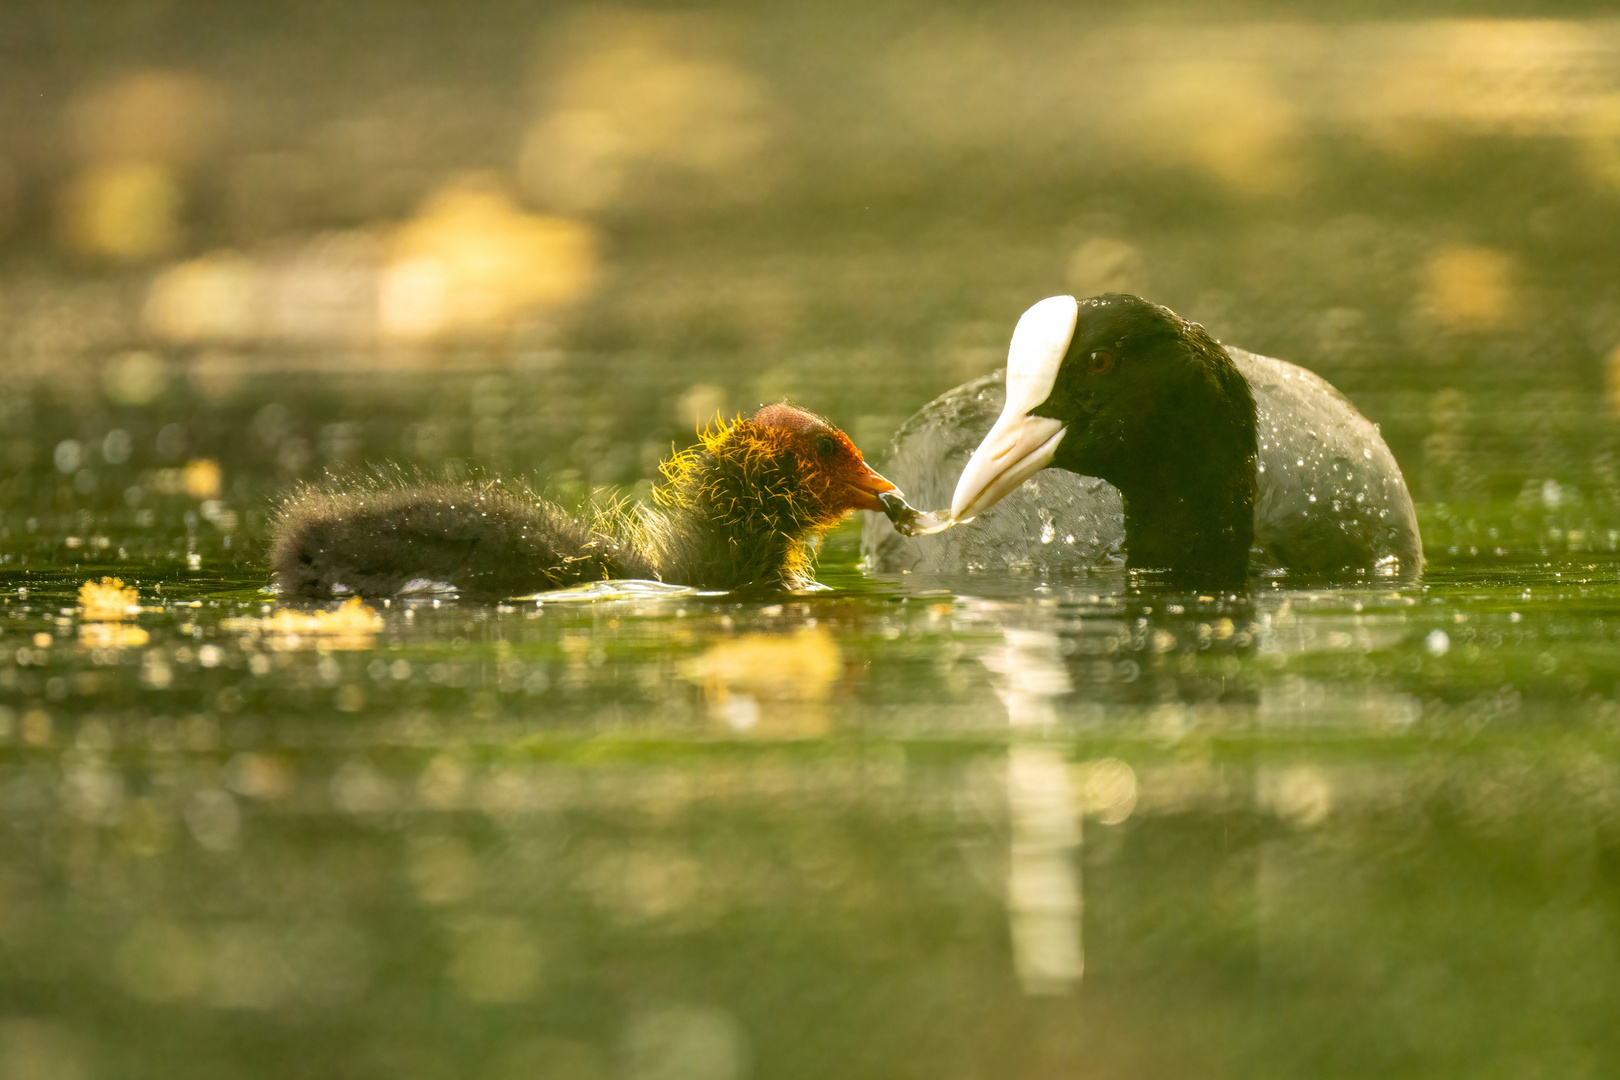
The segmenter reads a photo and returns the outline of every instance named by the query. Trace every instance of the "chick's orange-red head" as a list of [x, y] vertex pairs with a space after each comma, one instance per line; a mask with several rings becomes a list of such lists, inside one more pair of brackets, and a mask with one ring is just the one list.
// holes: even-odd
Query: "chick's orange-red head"
[[762, 407], [746, 422], [759, 430], [763, 439], [792, 455], [796, 462], [805, 498], [829, 516], [837, 517], [852, 509], [884, 510], [878, 495], [897, 490], [895, 485], [872, 469], [846, 434], [819, 416], [785, 403]]
[[894, 485], [870, 468], [846, 435], [822, 418], [788, 404], [766, 405], [750, 417], [722, 423], [700, 435], [701, 445], [675, 455], [662, 466], [666, 481], [653, 495], [662, 505], [699, 511], [707, 518], [747, 534], [799, 536], [832, 528], [850, 509], [884, 510], [880, 495], [897, 490]]

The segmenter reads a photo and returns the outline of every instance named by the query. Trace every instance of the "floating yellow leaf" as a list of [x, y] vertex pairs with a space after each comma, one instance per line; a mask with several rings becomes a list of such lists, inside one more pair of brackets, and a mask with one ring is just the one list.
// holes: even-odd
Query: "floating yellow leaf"
[[119, 578], [103, 577], [100, 582], [87, 581], [79, 588], [79, 602], [84, 619], [94, 621], [114, 621], [128, 619], [138, 611], [138, 592], [134, 587], [125, 585]]
[[266, 621], [268, 629], [277, 632], [293, 633], [338, 634], [362, 632], [375, 633], [383, 628], [384, 620], [375, 610], [357, 598], [350, 598], [333, 611], [321, 610], [308, 614], [282, 608]]

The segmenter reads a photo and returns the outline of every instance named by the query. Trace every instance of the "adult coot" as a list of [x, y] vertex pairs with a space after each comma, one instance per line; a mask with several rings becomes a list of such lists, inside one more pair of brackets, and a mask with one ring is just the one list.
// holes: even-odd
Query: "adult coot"
[[868, 515], [862, 539], [866, 565], [880, 571], [1034, 567], [1051, 571], [1124, 563], [1219, 587], [1237, 587], [1253, 569], [1278, 568], [1315, 578], [1373, 574], [1413, 578], [1424, 564], [1412, 501], [1394, 457], [1374, 426], [1324, 379], [1296, 365], [1220, 345], [1199, 325], [1133, 295], [1107, 294], [1082, 301], [1064, 295], [1043, 300], [1026, 311], [1014, 331], [1006, 370], [961, 385], [927, 405], [904, 424], [893, 440], [887, 471], [918, 506], [951, 506], [951, 521], [970, 524], [932, 535], [902, 535], [878, 515]]
[[806, 542], [818, 539], [852, 509], [882, 509], [880, 497], [896, 487], [869, 467], [847, 435], [819, 416], [781, 403], [703, 434], [701, 445], [675, 455], [661, 466], [665, 481], [653, 491], [655, 506], [611, 507], [587, 523], [522, 488], [488, 484], [418, 484], [339, 491], [307, 486], [285, 500], [275, 526], [271, 559], [278, 588], [285, 597], [320, 598], [350, 594], [393, 595], [420, 583], [448, 586], [467, 596], [512, 596], [604, 579], [653, 579], [710, 589], [801, 589], [814, 586], [813, 560]]

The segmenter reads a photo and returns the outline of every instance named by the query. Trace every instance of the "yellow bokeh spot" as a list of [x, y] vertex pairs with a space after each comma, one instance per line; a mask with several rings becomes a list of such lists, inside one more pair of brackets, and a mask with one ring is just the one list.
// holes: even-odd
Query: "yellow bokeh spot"
[[139, 406], [151, 404], [162, 394], [168, 383], [167, 364], [159, 357], [146, 351], [132, 351], [113, 358], [103, 370], [102, 383], [109, 400], [117, 404]]
[[142, 316], [149, 330], [159, 336], [176, 342], [233, 341], [249, 338], [257, 331], [261, 272], [252, 260], [233, 251], [221, 251], [179, 263], [161, 272], [151, 286]]
[[1302, 126], [1297, 109], [1261, 70], [1250, 64], [1176, 60], [1163, 63], [1144, 86], [1142, 96], [1133, 109], [1121, 113], [1116, 134], [1149, 159], [1175, 166], [1188, 166], [1209, 174], [1230, 193], [1248, 198], [1287, 194], [1299, 188], [1304, 178], [1299, 148]]
[[91, 86], [74, 97], [66, 113], [70, 142], [81, 159], [89, 161], [144, 161], [183, 165], [194, 161], [214, 139], [223, 116], [221, 88], [188, 72], [151, 70], [140, 72]]
[[1616, 194], [1620, 194], [1620, 94], [1610, 94], [1598, 101], [1587, 118], [1582, 133], [1582, 146], [1587, 169], [1594, 181]]
[[222, 471], [218, 462], [210, 459], [195, 459], [187, 463], [181, 471], [181, 486], [187, 495], [196, 499], [213, 499], [219, 495], [222, 485]]
[[398, 228], [380, 282], [380, 330], [386, 338], [416, 340], [504, 331], [522, 316], [549, 313], [575, 304], [591, 292], [599, 275], [596, 234], [583, 222], [525, 213], [499, 187], [475, 178], [451, 184], [431, 198], [419, 216]]
[[293, 245], [283, 244], [251, 255], [224, 249], [171, 265], [154, 278], [141, 314], [147, 331], [160, 338], [186, 344], [205, 342], [236, 343], [256, 340], [372, 344], [377, 338], [379, 278], [385, 268], [386, 244], [382, 229], [359, 229], [313, 235]]
[[821, 628], [805, 628], [791, 635], [749, 634], [719, 642], [686, 667], [687, 678], [702, 685], [712, 715], [739, 734], [806, 735], [823, 734], [828, 725], [825, 704], [842, 674], [841, 654], [830, 635]]
[[829, 634], [818, 628], [808, 628], [791, 635], [750, 634], [717, 643], [694, 663], [691, 670], [716, 695], [737, 691], [744, 691], [778, 700], [825, 700], [842, 671], [838, 649]]
[[547, 205], [585, 212], [666, 194], [669, 177], [695, 178], [708, 194], [732, 198], [757, 194], [770, 182], [762, 157], [771, 137], [771, 111], [760, 83], [719, 52], [704, 20], [642, 13], [596, 11], [581, 17], [563, 40], [546, 95], [552, 107], [529, 129], [520, 165], [526, 191]]
[[1604, 84], [1603, 67], [1592, 62], [1604, 47], [1588, 25], [1566, 20], [1508, 19], [1461, 19], [1369, 28], [1362, 43], [1370, 61], [1366, 78], [1354, 82], [1355, 92], [1344, 97], [1346, 117], [1386, 150], [1409, 155], [1427, 153], [1446, 145], [1451, 134], [1565, 135], [1574, 131]]
[[103, 577], [100, 582], [87, 581], [81, 585], [78, 595], [82, 618], [92, 621], [116, 621], [131, 618], [138, 611], [138, 593], [136, 588], [124, 584], [119, 578]]
[[1489, 248], [1457, 245], [1440, 249], [1431, 255], [1424, 270], [1423, 296], [1428, 309], [1441, 325], [1452, 331], [1473, 332], [1493, 330], [1504, 322], [1514, 297], [1514, 262], [1509, 254]]
[[221, 115], [219, 93], [204, 80], [184, 72], [145, 71], [89, 87], [77, 94], [65, 112], [67, 143], [79, 165], [59, 193], [59, 234], [65, 247], [79, 256], [116, 262], [138, 262], [172, 251], [181, 241], [182, 171], [194, 163], [212, 140]]
[[163, 254], [176, 246], [180, 237], [181, 190], [169, 167], [140, 160], [90, 165], [68, 184], [60, 205], [62, 239], [69, 249], [80, 255], [116, 261], [137, 261]]

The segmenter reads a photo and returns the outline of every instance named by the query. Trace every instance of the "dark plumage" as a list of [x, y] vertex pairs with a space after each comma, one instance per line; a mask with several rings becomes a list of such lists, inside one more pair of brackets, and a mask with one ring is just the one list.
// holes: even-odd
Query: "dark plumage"
[[1376, 429], [1323, 379], [1294, 365], [1219, 345], [1202, 327], [1135, 296], [1111, 294], [1089, 299], [1051, 298], [1030, 309], [1015, 332], [1007, 372], [961, 385], [917, 412], [895, 436], [888, 473], [921, 505], [938, 505], [948, 496], [955, 519], [972, 522], [933, 536], [899, 536], [877, 517], [868, 519], [862, 544], [868, 565], [881, 570], [945, 570], [995, 566], [1087, 567], [1123, 558], [1131, 567], [1166, 570], [1201, 586], [1237, 587], [1254, 567], [1276, 566], [1318, 577], [1360, 572], [1417, 574], [1423, 562], [1413, 506], [1397, 465]]
[[852, 508], [880, 509], [879, 495], [895, 487], [870, 469], [847, 436], [820, 417], [787, 405], [774, 405], [703, 434], [701, 445], [675, 455], [663, 465], [664, 482], [653, 491], [655, 506], [609, 507], [582, 521], [524, 487], [502, 483], [378, 485], [350, 491], [305, 487], [284, 501], [274, 531], [271, 561], [278, 587], [285, 596], [323, 598], [350, 593], [383, 597], [431, 583], [479, 598], [513, 596], [611, 578], [651, 579], [718, 590], [752, 587], [797, 589], [813, 585], [813, 563], [805, 543], [830, 529]]
[[400, 593], [413, 581], [451, 584], [471, 594], [509, 596], [596, 579], [657, 577], [653, 561], [610, 531], [582, 523], [525, 488], [491, 482], [477, 485], [430, 483], [340, 491], [311, 487], [296, 492], [282, 504], [270, 557], [279, 589], [286, 596], [326, 597], [347, 592], [378, 597]]

